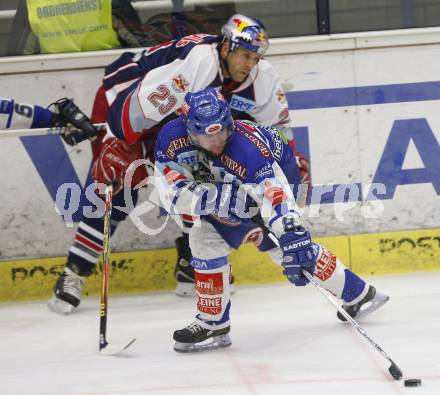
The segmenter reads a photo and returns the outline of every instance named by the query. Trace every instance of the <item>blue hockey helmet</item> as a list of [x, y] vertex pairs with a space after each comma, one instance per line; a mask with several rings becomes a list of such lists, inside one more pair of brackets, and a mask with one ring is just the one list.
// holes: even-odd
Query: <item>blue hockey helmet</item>
[[209, 87], [194, 93], [186, 93], [182, 107], [182, 118], [187, 128], [188, 132], [191, 136], [197, 136], [204, 135], [209, 136], [217, 133], [221, 131], [228, 131], [228, 136], [232, 133], [233, 125], [233, 121], [230, 108], [222, 94], [212, 87]]
[[234, 51], [239, 47], [241, 47], [264, 56], [269, 46], [269, 39], [264, 25], [257, 19], [253, 19], [240, 14], [236, 14], [231, 16], [221, 30], [223, 36], [229, 40], [230, 44], [230, 51]]

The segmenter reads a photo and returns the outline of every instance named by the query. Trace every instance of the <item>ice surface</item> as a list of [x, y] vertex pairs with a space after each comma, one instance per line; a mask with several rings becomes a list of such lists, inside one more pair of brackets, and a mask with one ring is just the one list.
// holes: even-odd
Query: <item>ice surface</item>
[[403, 371], [404, 378], [422, 378], [423, 386], [416, 388], [405, 388], [402, 380], [396, 383], [388, 373], [389, 364], [352, 326], [337, 321], [334, 307], [312, 286], [297, 288], [290, 284], [269, 286], [239, 288], [232, 301], [231, 348], [181, 356], [173, 351], [172, 332], [190, 323], [193, 319], [194, 300], [175, 297], [172, 293], [115, 298], [110, 295], [108, 338], [110, 342], [124, 342], [136, 337], [137, 341], [119, 357], [104, 356], [98, 353], [99, 301], [94, 298], [85, 300], [72, 316], [59, 316], [49, 311], [44, 303], [9, 304], [0, 306], [0, 394], [5, 395], [71, 395], [206, 394], [258, 395], [333, 394], [379, 395], [400, 394], [440, 394], [440, 273], [421, 273], [396, 276], [375, 276], [367, 279], [381, 291], [391, 296], [390, 302], [360, 323], [371, 338], [384, 349]]

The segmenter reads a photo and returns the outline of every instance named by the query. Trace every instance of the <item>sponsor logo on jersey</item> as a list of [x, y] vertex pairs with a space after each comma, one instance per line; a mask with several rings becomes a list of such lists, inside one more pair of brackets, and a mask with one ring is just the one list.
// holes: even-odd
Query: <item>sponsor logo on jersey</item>
[[276, 128], [272, 127], [265, 127], [265, 129], [269, 131], [271, 135], [274, 146], [272, 152], [273, 157], [278, 161], [280, 161], [282, 156], [283, 150], [283, 142], [280, 135], [278, 130]]
[[251, 100], [245, 98], [234, 94], [231, 98], [230, 103], [230, 107], [236, 110], [241, 111], [248, 112], [252, 110], [255, 106], [255, 102]]
[[268, 165], [265, 165], [255, 173], [255, 177], [256, 179], [263, 178], [269, 178], [274, 177], [274, 173], [273, 169], [271, 165], [267, 164]]
[[181, 137], [177, 139], [171, 141], [166, 151], [166, 153], [167, 157], [174, 160], [174, 159], [176, 155], [176, 151], [186, 147], [192, 146], [192, 144], [189, 136], [185, 136], [187, 137]]
[[222, 130], [222, 125], [217, 123], [216, 124], [212, 124], [208, 126], [205, 128], [205, 132], [208, 134], [213, 134], [218, 132]]
[[236, 161], [225, 154], [222, 154], [221, 158], [220, 159], [223, 165], [229, 169], [234, 173], [239, 175], [241, 178], [245, 179], [247, 174], [247, 169]]
[[190, 152], [185, 152], [177, 155], [177, 161], [178, 163], [182, 163], [188, 165], [193, 165], [197, 160], [197, 155], [198, 151], [188, 151]]
[[[264, 142], [263, 142], [257, 137], [245, 131], [240, 128], [236, 128], [236, 130], [244, 136], [254, 144], [259, 150], [263, 156], [263, 157], [267, 158], [271, 156], [271, 153], [269, 149]], [[246, 129], [248, 129], [247, 125], [243, 123], [239, 122], [236, 122], [240, 125], [246, 127]]]
[[276, 96], [279, 103], [284, 103], [282, 104], [286, 103], [285, 93], [280, 89], [276, 92]]
[[172, 78], [172, 86], [174, 91], [178, 93], [186, 92], [185, 91], [187, 87], [188, 87], [189, 83], [183, 76], [184, 75], [180, 74]]

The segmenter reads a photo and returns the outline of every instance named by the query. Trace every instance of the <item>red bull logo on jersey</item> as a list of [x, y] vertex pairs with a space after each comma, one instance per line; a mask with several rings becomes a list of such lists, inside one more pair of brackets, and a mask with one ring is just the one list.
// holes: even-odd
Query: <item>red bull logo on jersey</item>
[[280, 89], [276, 92], [277, 99], [279, 103], [286, 103], [285, 93]]
[[185, 91], [188, 86], [189, 86], [189, 82], [184, 78], [182, 74], [178, 74], [180, 75], [174, 77], [172, 80], [172, 86], [174, 91], [178, 93], [186, 92]]
[[217, 123], [216, 124], [212, 124], [206, 127], [205, 129], [205, 133], [209, 134], [213, 134], [221, 131], [222, 129], [222, 125]]

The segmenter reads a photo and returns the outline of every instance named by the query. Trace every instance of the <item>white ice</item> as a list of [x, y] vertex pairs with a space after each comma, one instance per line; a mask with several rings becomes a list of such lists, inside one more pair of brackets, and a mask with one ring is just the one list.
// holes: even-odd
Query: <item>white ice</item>
[[440, 394], [440, 273], [419, 273], [396, 276], [375, 276], [367, 279], [381, 291], [392, 297], [387, 304], [360, 323], [371, 338], [383, 348], [402, 370], [405, 378], [421, 378], [424, 384], [417, 388], [405, 388], [402, 381], [395, 381], [388, 373], [389, 364], [352, 326], [337, 321], [334, 307], [311, 285], [300, 289], [288, 284], [256, 287], [241, 287], [233, 297], [231, 336], [233, 344], [230, 348], [194, 354], [178, 354], [173, 351], [172, 332], [191, 323], [194, 310], [194, 300], [178, 298], [171, 294], [158, 294], [129, 297], [110, 297], [108, 336], [110, 343], [125, 342], [136, 336], [137, 341], [119, 357], [102, 356], [98, 351], [98, 298], [85, 299], [78, 310], [72, 316], [59, 316], [47, 310], [45, 303], [33, 303], [0, 305], [0, 395], [125, 395], [154, 394], [162, 395], [227, 394], [237, 395], [352, 394], [361, 395], [418, 394]]

